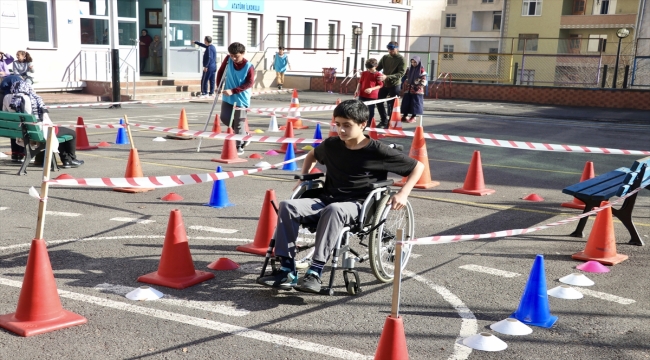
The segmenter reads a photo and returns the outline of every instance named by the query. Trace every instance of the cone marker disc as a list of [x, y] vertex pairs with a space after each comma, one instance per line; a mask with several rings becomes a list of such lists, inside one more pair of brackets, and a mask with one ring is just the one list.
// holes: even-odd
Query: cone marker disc
[[579, 273], [574, 273], [569, 275], [568, 275], [559, 279], [560, 282], [570, 285], [579, 286], [591, 286], [595, 284], [595, 283], [583, 274]]
[[580, 299], [584, 297], [584, 295], [575, 289], [567, 285], [561, 285], [547, 291], [548, 295], [558, 298], [565, 299]]
[[491, 325], [490, 326], [491, 329], [498, 332], [502, 334], [511, 335], [527, 335], [533, 332], [532, 328], [514, 318], [508, 318]]
[[495, 336], [487, 332], [483, 332], [466, 338], [462, 341], [464, 345], [469, 347], [473, 349], [485, 351], [501, 351], [507, 349], [507, 344]]
[[161, 298], [164, 296], [163, 293], [148, 286], [142, 286], [126, 294], [126, 298], [132, 300], [139, 301], [156, 300]]

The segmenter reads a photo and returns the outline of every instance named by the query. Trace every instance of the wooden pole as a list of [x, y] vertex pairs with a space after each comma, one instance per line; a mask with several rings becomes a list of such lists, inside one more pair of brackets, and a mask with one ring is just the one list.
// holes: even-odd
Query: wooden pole
[[[43, 181], [41, 186], [40, 196], [37, 225], [35, 239], [43, 239], [46, 207], [49, 190], [49, 180], [53, 154], [52, 151], [52, 144], [55, 136], [54, 131], [54, 126], [49, 126], [46, 141], [46, 150], [43, 169]], [[29, 146], [29, 143], [24, 145]]]
[[135, 149], [135, 146], [133, 140], [132, 135], [129, 124], [127, 115], [125, 113], [124, 117], [126, 128], [127, 133], [129, 140], [131, 148], [131, 149]]
[[401, 287], [401, 271], [402, 249], [402, 244], [399, 242], [403, 241], [403, 229], [397, 229], [396, 234], [397, 243], [395, 249], [395, 264], [394, 269], [393, 290], [392, 295], [391, 318], [399, 318], [400, 285]]

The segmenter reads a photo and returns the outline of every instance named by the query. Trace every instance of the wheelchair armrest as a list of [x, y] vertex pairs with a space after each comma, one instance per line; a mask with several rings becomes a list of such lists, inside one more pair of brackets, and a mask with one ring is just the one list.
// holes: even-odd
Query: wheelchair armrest
[[393, 179], [389, 179], [381, 181], [371, 184], [372, 188], [375, 189], [383, 187], [385, 187], [393, 185], [394, 181]]
[[304, 181], [313, 180], [321, 177], [325, 175], [324, 173], [316, 173], [312, 174], [295, 175], [294, 178], [295, 179], [296, 179]]

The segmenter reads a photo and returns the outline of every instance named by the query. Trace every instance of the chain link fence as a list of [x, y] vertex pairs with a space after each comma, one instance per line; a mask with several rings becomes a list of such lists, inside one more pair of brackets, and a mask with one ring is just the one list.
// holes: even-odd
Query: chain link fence
[[650, 89], [650, 38], [641, 38], [637, 40], [635, 52], [635, 56], [633, 60], [631, 80], [631, 86], [634, 88]]

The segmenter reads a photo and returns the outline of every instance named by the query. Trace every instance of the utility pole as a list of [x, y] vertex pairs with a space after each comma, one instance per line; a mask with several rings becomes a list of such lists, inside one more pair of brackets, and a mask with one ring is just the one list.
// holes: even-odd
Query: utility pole
[[[118, 15], [117, 8], [117, 0], [109, 0], [109, 30], [111, 49], [112, 94], [112, 102], [121, 102], [120, 87], [120, 69], [119, 46], [119, 33], [117, 15]], [[121, 108], [121, 104], [115, 104], [110, 106], [110, 108]]]

